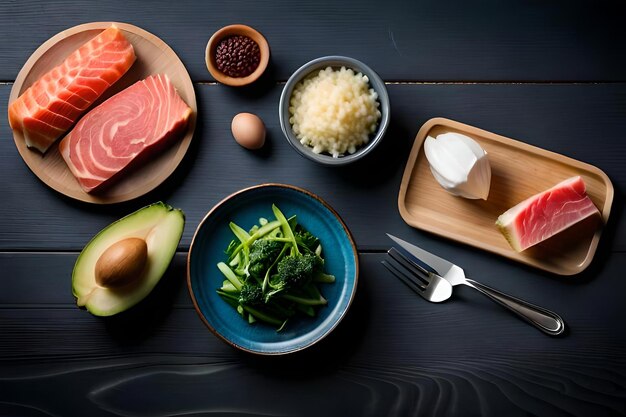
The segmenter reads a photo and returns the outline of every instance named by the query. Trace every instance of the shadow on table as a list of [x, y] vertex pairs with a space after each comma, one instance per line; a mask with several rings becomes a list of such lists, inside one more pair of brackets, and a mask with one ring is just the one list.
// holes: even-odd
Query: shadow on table
[[[276, 79], [276, 70], [271, 58], [267, 68], [258, 80], [251, 84], [239, 87], [232, 87], [224, 85], [225, 88], [229, 88], [232, 92], [232, 94], [240, 98], [245, 101], [255, 101], [263, 98], [269, 95], [277, 86]], [[278, 111], [278, 102], [276, 102], [276, 111]]]
[[170, 313], [178, 295], [184, 283], [180, 278], [186, 275], [186, 263], [184, 258], [175, 256], [168, 270], [151, 293], [143, 300], [128, 310], [113, 316], [103, 318], [105, 327], [107, 331], [115, 341], [122, 345], [131, 345], [139, 343], [161, 330], [164, 322]]
[[345, 365], [354, 354], [365, 336], [367, 326], [370, 321], [369, 311], [370, 299], [366, 282], [359, 280], [358, 289], [352, 304], [345, 317], [331, 333], [314, 345], [302, 351], [280, 356], [263, 356], [237, 351], [238, 359], [250, 367], [255, 368], [267, 375], [296, 380], [303, 380], [318, 376], [322, 376], [335, 371]]
[[397, 120], [392, 115], [388, 129], [383, 139], [373, 151], [361, 159], [345, 166], [335, 167], [327, 167], [336, 171], [340, 180], [349, 182], [351, 187], [364, 188], [368, 188], [380, 184], [386, 184], [397, 175], [398, 170], [403, 170], [405, 165], [413, 143], [413, 137], [411, 132]]

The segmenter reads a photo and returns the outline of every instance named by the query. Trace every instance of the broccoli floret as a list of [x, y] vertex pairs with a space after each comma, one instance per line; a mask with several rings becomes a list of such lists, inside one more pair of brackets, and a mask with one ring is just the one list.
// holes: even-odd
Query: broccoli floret
[[295, 288], [300, 288], [309, 283], [312, 279], [315, 273], [322, 268], [323, 264], [321, 259], [315, 255], [310, 254], [306, 254], [301, 256], [284, 257], [277, 265], [277, 273], [273, 281], [273, 288], [281, 290]]
[[239, 303], [245, 305], [251, 306], [254, 305], [258, 305], [263, 303], [263, 293], [260, 287], [252, 284], [247, 283], [242, 286], [239, 296]]
[[282, 250], [284, 243], [277, 241], [263, 239], [261, 240], [257, 240], [250, 246], [248, 273], [254, 277], [258, 278], [262, 278], [265, 274], [267, 270], [272, 264]]

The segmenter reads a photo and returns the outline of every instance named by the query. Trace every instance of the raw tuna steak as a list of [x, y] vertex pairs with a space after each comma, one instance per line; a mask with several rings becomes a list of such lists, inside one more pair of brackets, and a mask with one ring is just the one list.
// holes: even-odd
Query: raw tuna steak
[[547, 190], [528, 198], [500, 215], [496, 224], [515, 251], [520, 252], [562, 231], [576, 223], [595, 214], [600, 213], [586, 193], [585, 183], [579, 175], [566, 180]]
[[61, 154], [72, 172], [86, 192], [94, 192], [126, 170], [131, 164], [151, 155], [181, 136], [185, 129], [192, 110], [179, 96], [167, 76], [159, 74], [138, 82], [110, 98], [92, 110], [79, 121], [75, 127], [59, 144]]
[[27, 147], [33, 147], [44, 153], [54, 141], [71, 128], [78, 119], [105, 90], [122, 77], [135, 61], [135, 54], [132, 46], [117, 27], [111, 26], [75, 51], [59, 65], [41, 77], [9, 106], [9, 122], [12, 129], [23, 133]]

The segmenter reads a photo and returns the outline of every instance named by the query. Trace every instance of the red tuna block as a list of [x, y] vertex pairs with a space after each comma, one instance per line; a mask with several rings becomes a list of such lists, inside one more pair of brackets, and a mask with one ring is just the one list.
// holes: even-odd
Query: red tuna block
[[577, 223], [595, 214], [599, 214], [598, 210], [586, 193], [586, 187], [584, 181], [579, 175], [568, 179], [543, 192], [535, 195], [523, 201], [499, 216], [496, 224], [514, 250], [520, 252], [551, 237]]
[[76, 126], [59, 144], [61, 154], [71, 171], [86, 192], [94, 192], [115, 179], [132, 165], [164, 148], [183, 134], [192, 110], [180, 97], [166, 75], [158, 74], [138, 82], [110, 98], [92, 110], [79, 121]]

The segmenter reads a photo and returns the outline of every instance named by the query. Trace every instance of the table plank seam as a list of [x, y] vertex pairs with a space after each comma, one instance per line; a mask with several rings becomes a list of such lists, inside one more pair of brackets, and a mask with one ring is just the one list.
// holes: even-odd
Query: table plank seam
[[[410, 86], [429, 85], [531, 85], [607, 85], [626, 84], [626, 80], [548, 80], [542, 81], [532, 80], [528, 81], [524, 80], [508, 80], [504, 81], [494, 80], [385, 80], [384, 85], [406, 85]], [[196, 80], [192, 84], [206, 86], [223, 86], [219, 82], [208, 80]], [[13, 86], [14, 80], [0, 80], [0, 86]], [[274, 83], [279, 86], [285, 84], [287, 80], [279, 80]]]

